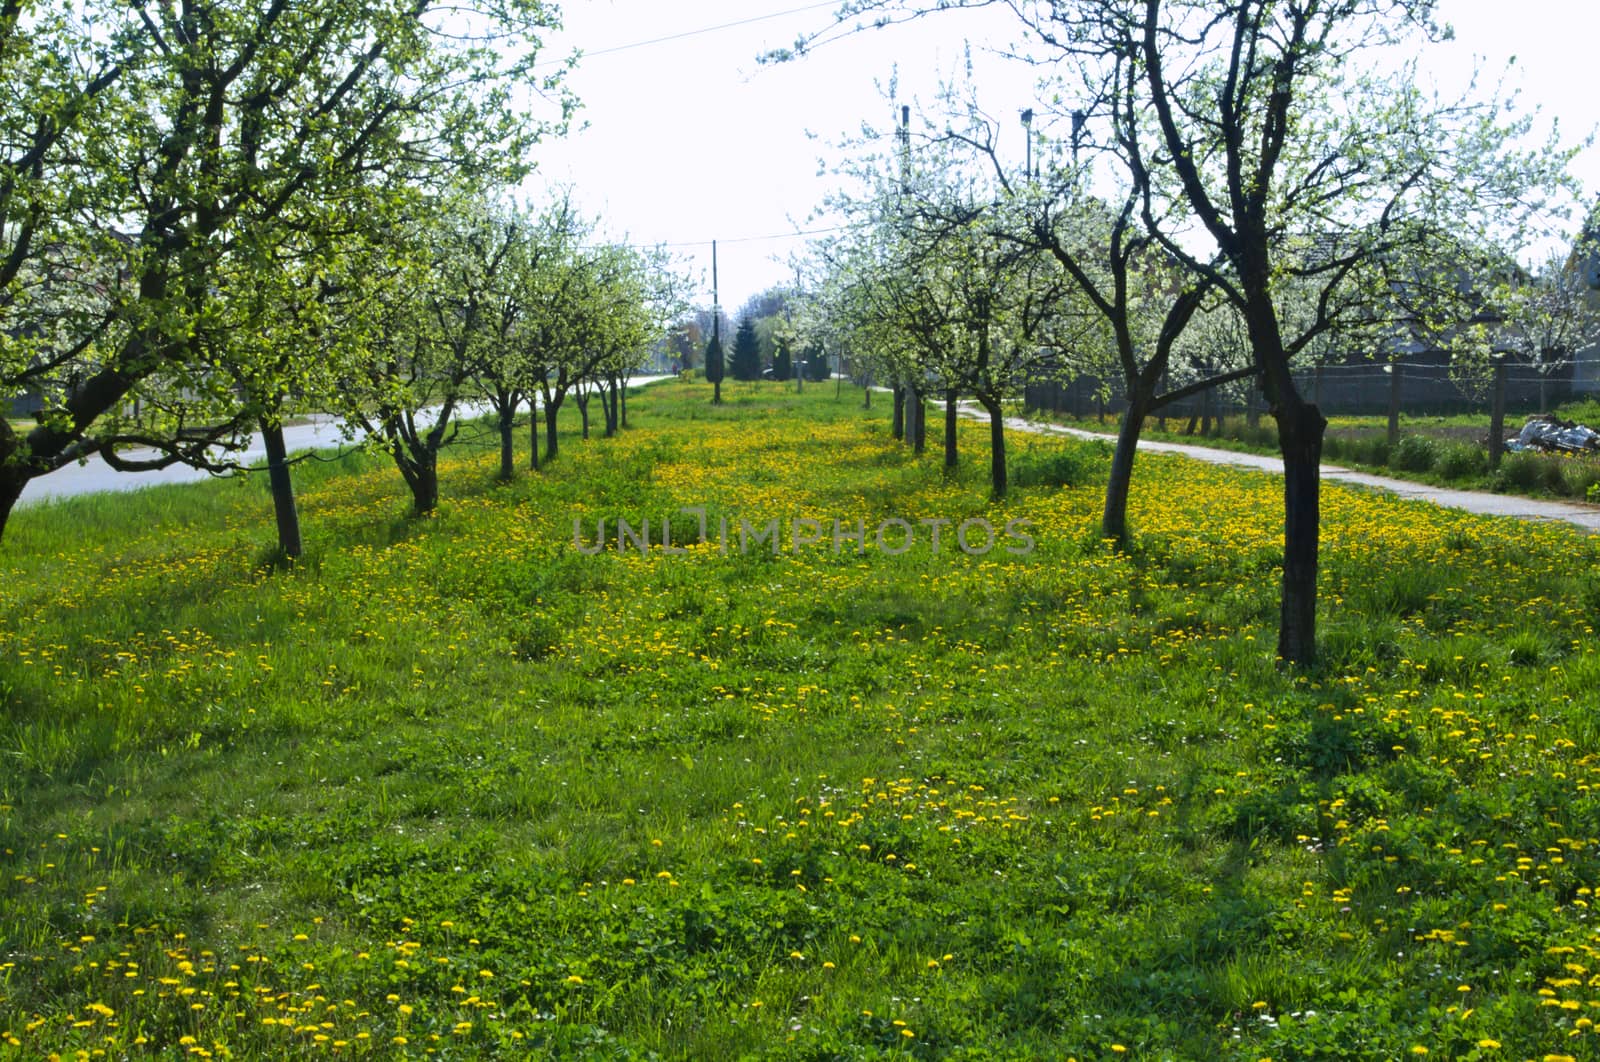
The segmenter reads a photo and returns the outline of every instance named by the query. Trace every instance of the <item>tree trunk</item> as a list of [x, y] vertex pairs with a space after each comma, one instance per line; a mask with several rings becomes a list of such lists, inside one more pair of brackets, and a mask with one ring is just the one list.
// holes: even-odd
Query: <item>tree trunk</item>
[[410, 464], [410, 470], [405, 477], [413, 495], [413, 514], [419, 517], [432, 513], [437, 507], [439, 495], [436, 454], [428, 453], [414, 459]]
[[957, 390], [951, 386], [946, 392], [944, 436], [945, 458], [944, 466], [948, 470], [954, 470], [957, 466]]
[[1503, 358], [1495, 361], [1493, 372], [1493, 388], [1489, 442], [1489, 467], [1498, 469], [1504, 449], [1507, 367]]
[[559, 403], [552, 403], [546, 405], [545, 412], [546, 440], [545, 454], [547, 462], [555, 460], [558, 455], [558, 440], [557, 423]]
[[538, 402], [536, 398], [530, 398], [530, 435], [529, 439], [530, 449], [530, 469], [536, 471], [540, 470], [540, 452], [539, 447], [540, 419]]
[[262, 420], [261, 426], [266, 454], [269, 480], [277, 524], [279, 549], [285, 557], [296, 558], [302, 555], [303, 547], [296, 502], [281, 422], [269, 422]]
[[1287, 663], [1299, 666], [1309, 665], [1315, 658], [1317, 583], [1320, 522], [1320, 457], [1327, 422], [1316, 405], [1293, 398], [1279, 404], [1275, 412], [1280, 436], [1280, 449], [1284, 464], [1285, 539], [1278, 655]]
[[713, 404], [718, 405], [722, 404], [721, 389], [721, 380], [719, 379], [714, 382]]
[[580, 411], [581, 425], [581, 438], [586, 441], [589, 439], [589, 396], [580, 393], [576, 399], [577, 404]]
[[503, 481], [509, 481], [514, 478], [515, 458], [514, 422], [515, 405], [499, 410], [498, 422], [501, 446], [499, 478]]
[[925, 452], [926, 444], [926, 419], [927, 407], [926, 396], [921, 388], [912, 390], [912, 400], [914, 408], [914, 432], [913, 447], [915, 455], [920, 456]]
[[615, 377], [611, 377], [608, 392], [602, 392], [602, 398], [605, 403], [605, 438], [612, 438], [616, 435], [620, 421], [619, 402], [619, 388]]
[[1123, 545], [1127, 542], [1127, 509], [1138, 442], [1147, 408], [1145, 396], [1132, 396], [1123, 417], [1107, 483], [1103, 509], [1101, 529], [1102, 537]]
[[627, 407], [627, 398], [628, 388], [624, 386], [620, 388], [618, 398], [620, 422], [620, 427], [625, 430], [628, 426]]
[[906, 398], [904, 388], [897, 384], [893, 388], [893, 401], [892, 434], [893, 438], [898, 441], [904, 440], [905, 436]]
[[1201, 394], [1201, 428], [1200, 433], [1202, 438], [1209, 438], [1212, 433], [1212, 391], [1208, 389]]
[[998, 399], [984, 399], [980, 396], [980, 401], [989, 416], [991, 433], [991, 484], [993, 496], [997, 498], [1003, 497], [1007, 490], [1007, 477], [1003, 409]]
[[5, 528], [11, 514], [28, 480], [19, 467], [13, 466], [10, 470], [0, 466], [0, 541], [3, 541]]

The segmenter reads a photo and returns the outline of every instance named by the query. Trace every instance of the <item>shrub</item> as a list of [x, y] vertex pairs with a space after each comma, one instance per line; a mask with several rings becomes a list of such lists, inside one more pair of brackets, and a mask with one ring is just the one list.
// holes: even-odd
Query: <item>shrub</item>
[[1445, 479], [1452, 480], [1475, 478], [1485, 473], [1488, 467], [1486, 451], [1475, 445], [1464, 443], [1452, 443], [1440, 447], [1435, 460], [1434, 470]]
[[1522, 490], [1531, 490], [1538, 486], [1544, 477], [1546, 464], [1548, 460], [1535, 453], [1525, 451], [1507, 455], [1501, 465], [1500, 476], [1505, 483]]
[[1326, 439], [1324, 446], [1324, 455], [1330, 461], [1373, 466], [1388, 466], [1390, 457], [1390, 447], [1383, 436], [1365, 436], [1353, 438], [1333, 436]]
[[1600, 487], [1600, 460], [1584, 458], [1573, 458], [1562, 461], [1560, 469], [1563, 481], [1563, 493], [1574, 498], [1593, 498], [1597, 487]]
[[1059, 450], [1040, 450], [1029, 448], [1013, 455], [1010, 463], [1009, 476], [1011, 483], [1019, 487], [1040, 486], [1075, 486], [1090, 479], [1094, 474], [1088, 454], [1078, 448]]
[[1402, 437], [1394, 447], [1389, 456], [1389, 465], [1400, 470], [1415, 472], [1426, 472], [1433, 468], [1436, 460], [1438, 448], [1434, 440], [1426, 436], [1408, 435]]

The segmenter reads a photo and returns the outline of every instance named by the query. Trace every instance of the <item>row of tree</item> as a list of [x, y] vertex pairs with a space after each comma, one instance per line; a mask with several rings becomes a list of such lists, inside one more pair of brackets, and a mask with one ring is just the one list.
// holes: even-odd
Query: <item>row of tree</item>
[[624, 381], [639, 353], [679, 312], [680, 291], [659, 256], [595, 241], [591, 226], [560, 201], [540, 214], [499, 205], [543, 137], [563, 134], [575, 104], [561, 81], [569, 64], [534, 64], [558, 13], [542, 0], [378, 0], [194, 0], [152, 5], [93, 0], [75, 6], [0, 0], [0, 329], [0, 406], [25, 395], [41, 408], [31, 428], [0, 419], [0, 531], [29, 480], [94, 455], [127, 470], [184, 462], [218, 470], [258, 427], [266, 439], [285, 550], [300, 549], [281, 426], [287, 414], [324, 410], [344, 417], [392, 455], [422, 513], [437, 503], [436, 454], [456, 433], [455, 413], [480, 398], [500, 416], [504, 475], [512, 474], [510, 428], [520, 405], [544, 409], [547, 459], [556, 452], [555, 417], [571, 395], [587, 419], [591, 396], [600, 396], [608, 433], [619, 425]]
[[[1029, 379], [1057, 373], [1120, 379], [1127, 404], [1105, 498], [1102, 532], [1121, 541], [1138, 436], [1147, 415], [1203, 389], [1248, 378], [1277, 421], [1284, 471], [1285, 530], [1278, 654], [1296, 664], [1314, 658], [1320, 455], [1326, 419], [1297, 387], [1293, 370], [1307, 360], [1357, 350], [1392, 358], [1417, 338], [1450, 348], [1458, 365], [1486, 366], [1505, 334], [1535, 335], [1542, 290], [1516, 268], [1513, 253], [1569, 187], [1564, 149], [1516, 147], [1530, 126], [1496, 101], [1441, 103], [1418, 88], [1412, 68], [1381, 72], [1363, 55], [1439, 36], [1429, 0], [1068, 0], [1054, 4], [1006, 4], [1023, 35], [1014, 52], [1047, 72], [1049, 105], [1025, 112], [1026, 161], [1021, 168], [1001, 157], [999, 128], [969, 90], [950, 89], [914, 144], [908, 107], [895, 134], [869, 135], [851, 165], [859, 190], [838, 197], [846, 233], [820, 246], [817, 297], [826, 325], [896, 390], [896, 430], [921, 447], [925, 398], [946, 399], [946, 461], [954, 461], [954, 406], [959, 395], [971, 395], [990, 416], [995, 493], [1005, 491], [1002, 401]], [[855, 0], [840, 17], [880, 27], [986, 0]]]

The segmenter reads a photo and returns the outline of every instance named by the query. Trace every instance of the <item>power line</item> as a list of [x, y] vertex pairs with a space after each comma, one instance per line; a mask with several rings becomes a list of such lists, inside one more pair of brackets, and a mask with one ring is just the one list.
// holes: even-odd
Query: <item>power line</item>
[[[719, 238], [715, 242], [727, 244], [778, 241], [838, 232], [858, 227], [854, 225], [842, 225], [836, 226], [786, 233], [728, 238]], [[699, 241], [670, 242], [656, 245], [666, 247], [701, 247], [710, 246], [713, 241], [708, 239]]]
[[[838, 0], [829, 1], [750, 17], [730, 22], [631, 43], [583, 52], [579, 60], [672, 42], [800, 13], [834, 7]], [[554, 61], [537, 65], [558, 65]]]

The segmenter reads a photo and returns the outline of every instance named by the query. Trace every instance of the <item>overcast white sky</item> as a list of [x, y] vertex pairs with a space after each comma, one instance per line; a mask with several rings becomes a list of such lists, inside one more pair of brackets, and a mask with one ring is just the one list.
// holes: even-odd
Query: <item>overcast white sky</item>
[[[566, 29], [551, 41], [553, 56], [578, 46], [587, 54], [570, 78], [588, 128], [540, 147], [534, 185], [571, 184], [586, 211], [600, 216], [606, 235], [643, 244], [666, 242], [688, 258], [706, 304], [710, 301], [710, 239], [718, 239], [722, 305], [732, 311], [748, 296], [793, 276], [785, 262], [804, 240], [782, 236], [805, 228], [814, 205], [839, 182], [818, 169], [831, 144], [869, 122], [887, 128], [893, 112], [876, 87], [898, 69], [901, 100], [925, 99], [962, 63], [967, 41], [1002, 43], [1015, 35], [1015, 23], [1001, 10], [954, 13], [838, 41], [795, 63], [760, 68], [755, 56], [829, 24], [837, 0], [567, 0], [562, 5]], [[1596, 76], [1600, 7], [1589, 0], [1440, 0], [1441, 18], [1455, 27], [1456, 40], [1435, 46], [1420, 59], [1445, 90], [1464, 87], [1476, 62], [1496, 73], [1515, 57], [1507, 84], [1521, 89], [1523, 104], [1559, 121], [1564, 138], [1576, 143], [1600, 124], [1600, 88]], [[1034, 102], [1031, 73], [979, 55], [983, 105], [997, 116], [1018, 112]], [[1600, 190], [1600, 147], [1582, 153], [1574, 169], [1591, 196]], [[1019, 124], [1012, 148], [1023, 151]]]

